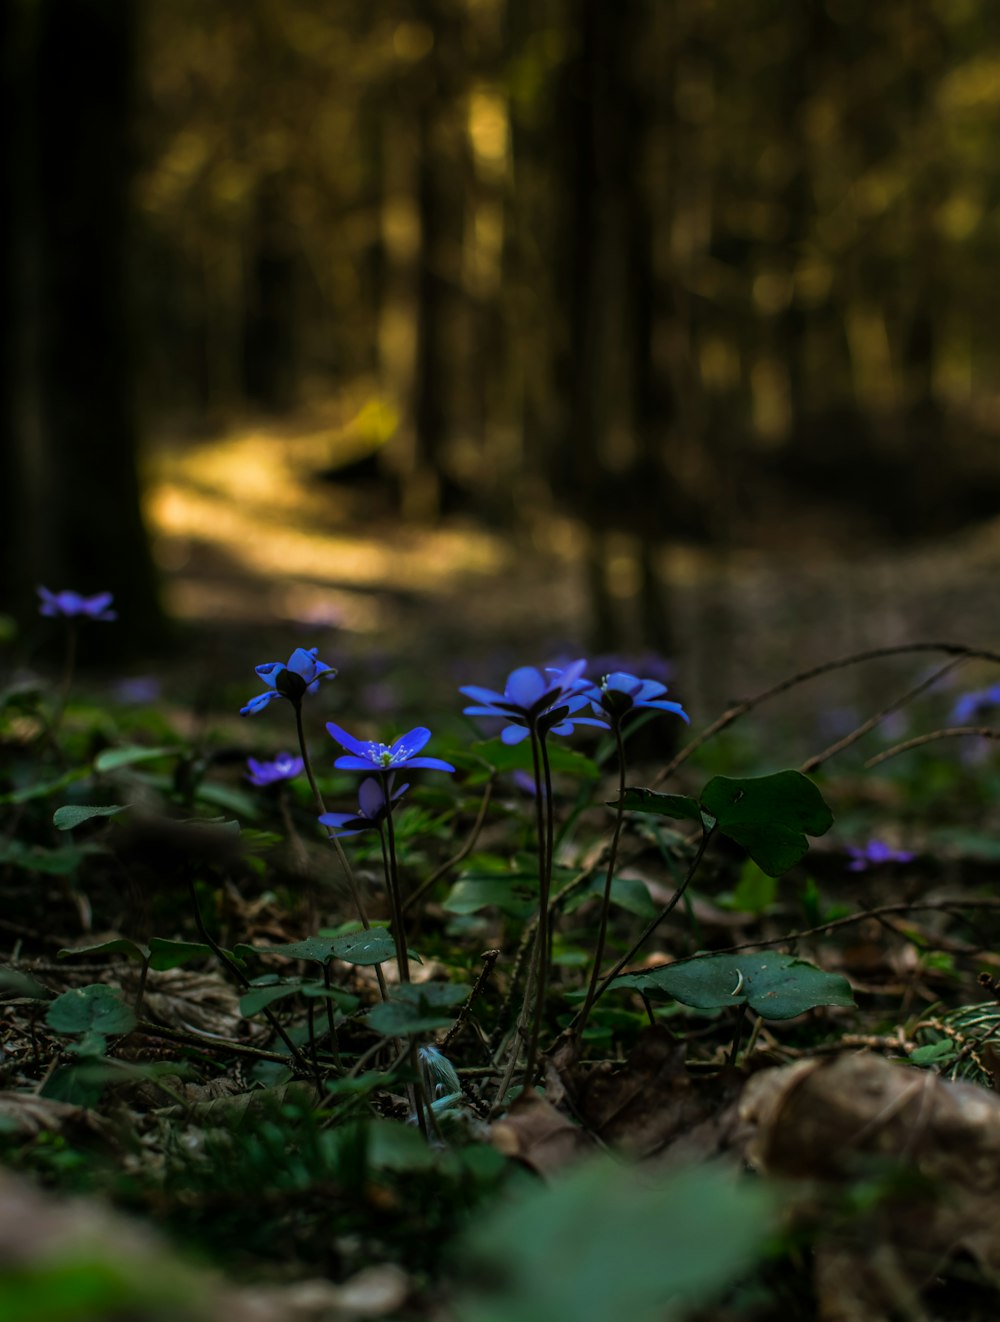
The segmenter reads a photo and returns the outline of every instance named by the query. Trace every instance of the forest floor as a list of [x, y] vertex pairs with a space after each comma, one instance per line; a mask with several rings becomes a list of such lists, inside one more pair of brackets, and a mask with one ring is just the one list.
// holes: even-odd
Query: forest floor
[[[998, 525], [909, 549], [826, 543], [795, 554], [779, 539], [727, 555], [671, 545], [662, 557], [678, 641], [670, 687], [693, 717], [659, 716], [627, 741], [631, 799], [614, 867], [607, 857], [618, 788], [614, 741], [585, 728], [552, 743], [553, 790], [531, 793], [531, 749], [478, 740], [457, 687], [500, 685], [511, 668], [583, 654], [587, 629], [578, 530], [562, 520], [509, 538], [460, 522], [420, 531], [384, 517], [370, 489], [318, 478], [334, 459], [329, 436], [249, 431], [160, 454], [149, 493], [149, 517], [185, 648], [147, 675], [84, 675], [66, 705], [29, 677], [3, 691], [0, 874], [0, 1315], [24, 1322], [364, 1322], [664, 1322], [926, 1322], [995, 1319], [1000, 1291], [1000, 1241], [995, 1230], [1000, 1143], [1000, 774], [989, 738], [932, 738], [908, 751], [897, 744], [956, 724], [955, 701], [997, 681], [990, 662], [919, 651], [835, 670], [710, 725], [726, 706], [850, 652], [935, 640], [987, 648], [996, 642]], [[325, 719], [378, 739], [426, 722], [455, 775], [423, 769], [392, 819], [413, 985], [401, 988], [392, 928], [390, 849], [374, 828], [344, 841], [376, 926], [360, 932], [342, 872], [316, 827], [316, 803], [303, 775], [261, 791], [247, 784], [247, 759], [295, 746], [287, 701], [244, 721], [237, 708], [262, 687], [252, 667], [312, 645], [342, 673], [303, 704], [320, 791], [337, 810], [356, 811], [356, 773], [335, 769]], [[514, 1030], [547, 858], [554, 893], [540, 1091], [510, 1100], [505, 1071], [519, 1084]], [[580, 1039], [564, 1034], [581, 1006], [609, 876], [613, 875], [604, 968], [621, 956], [635, 977], [602, 990]], [[990, 725], [1000, 700], [986, 693], [969, 719]]]

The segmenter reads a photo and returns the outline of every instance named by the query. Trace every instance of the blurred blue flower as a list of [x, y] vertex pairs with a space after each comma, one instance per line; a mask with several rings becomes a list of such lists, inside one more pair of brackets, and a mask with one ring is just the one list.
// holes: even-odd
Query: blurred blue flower
[[273, 761], [259, 761], [251, 756], [247, 758], [248, 769], [247, 778], [254, 786], [263, 787], [293, 779], [304, 771], [304, 762], [302, 757], [286, 753], [278, 753]]
[[392, 745], [371, 741], [361, 741], [333, 723], [327, 723], [326, 728], [331, 737], [347, 751], [347, 755], [337, 758], [334, 766], [344, 770], [377, 771], [383, 774], [405, 766], [411, 769], [434, 769], [449, 772], [455, 772], [454, 766], [438, 758], [418, 755], [431, 737], [431, 731], [424, 727], [418, 727], [399, 737]]
[[243, 716], [260, 711], [276, 698], [285, 697], [297, 705], [305, 694], [313, 694], [318, 690], [320, 678], [332, 678], [338, 673], [335, 669], [318, 660], [318, 649], [314, 647], [309, 649], [295, 648], [287, 663], [268, 663], [255, 667], [257, 673], [269, 687], [267, 691], [252, 698], [239, 712]]
[[117, 613], [109, 608], [113, 599], [111, 592], [103, 592], [90, 597], [84, 597], [71, 589], [54, 593], [40, 585], [37, 590], [41, 599], [40, 614], [47, 616], [61, 616], [69, 618], [83, 617], [101, 621], [112, 621], [117, 619]]
[[690, 719], [681, 704], [663, 699], [668, 687], [656, 680], [642, 679], [621, 670], [604, 676], [598, 685], [589, 685], [585, 695], [597, 717], [605, 716], [613, 724], [620, 721], [630, 711], [643, 708], [659, 710], [676, 714], [690, 724]]
[[121, 679], [113, 686], [113, 694], [119, 702], [134, 704], [148, 704], [157, 701], [162, 693], [162, 684], [158, 677], [152, 676], [136, 676]]
[[1000, 704], [1000, 684], [985, 689], [966, 693], [957, 700], [952, 710], [951, 719], [958, 724], [966, 724], [984, 715], [991, 714]]
[[863, 847], [847, 846], [847, 850], [852, 860], [848, 865], [848, 871], [863, 871], [872, 866], [877, 866], [888, 863], [905, 863], [910, 861], [917, 855], [911, 851], [896, 850], [880, 841], [873, 839]]
[[587, 690], [592, 687], [583, 675], [587, 663], [582, 658], [563, 669], [550, 668], [543, 671], [533, 667], [522, 667], [510, 672], [502, 693], [477, 686], [463, 686], [459, 692], [474, 700], [474, 705], [463, 709], [466, 715], [495, 717], [509, 722], [500, 735], [505, 744], [514, 745], [526, 739], [533, 729], [542, 734], [568, 735], [579, 724], [605, 727], [606, 721], [575, 715], [588, 704]]
[[409, 788], [408, 783], [393, 792], [392, 783], [394, 778], [391, 774], [387, 779], [387, 787], [383, 785], [381, 776], [366, 776], [360, 783], [358, 793], [359, 808], [356, 814], [326, 812], [317, 819], [337, 836], [355, 835], [367, 829], [378, 828], [385, 819], [393, 806]]

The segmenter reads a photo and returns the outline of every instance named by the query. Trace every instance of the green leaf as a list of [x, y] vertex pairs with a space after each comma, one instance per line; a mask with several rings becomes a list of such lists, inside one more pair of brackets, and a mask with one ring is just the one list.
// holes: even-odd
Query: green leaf
[[742, 954], [706, 955], [635, 974], [623, 975], [615, 980], [615, 987], [632, 987], [645, 993], [658, 992], [695, 1008], [709, 1010], [746, 1003], [762, 1017], [772, 1019], [788, 1019], [822, 1005], [851, 1007], [855, 1004], [849, 983], [844, 977], [826, 972], [807, 962], [788, 955], [768, 952]]
[[333, 940], [321, 937], [309, 937], [302, 941], [267, 947], [239, 944], [235, 946], [234, 953], [241, 958], [265, 954], [275, 954], [291, 959], [305, 960], [325, 964], [333, 955]]
[[93, 1032], [103, 1035], [114, 1035], [129, 1032], [136, 1024], [134, 1012], [120, 999], [118, 992], [103, 984], [93, 984], [65, 992], [50, 1004], [46, 1017], [47, 1023], [55, 1032], [63, 1034], [79, 1034]]
[[655, 1322], [687, 1316], [693, 1308], [708, 1305], [765, 1250], [774, 1222], [774, 1197], [761, 1183], [734, 1177], [733, 1173], [708, 1165], [666, 1174], [599, 1158], [501, 1205], [493, 1214], [478, 1218], [460, 1250], [473, 1265], [474, 1291], [458, 1301], [455, 1314], [467, 1322], [602, 1322], [622, 1318], [632, 1322]]
[[727, 904], [736, 911], [761, 915], [774, 903], [777, 891], [777, 881], [775, 877], [762, 871], [752, 858], [747, 858], [741, 872], [739, 882]]
[[61, 959], [78, 956], [104, 954], [115, 954], [120, 953], [144, 961], [150, 957], [150, 948], [127, 938], [122, 937], [105, 941], [98, 944], [60, 949], [56, 956]]
[[833, 823], [833, 815], [814, 783], [797, 771], [789, 770], [758, 778], [716, 777], [707, 784], [701, 795], [701, 808], [715, 818], [719, 830], [742, 845], [761, 869], [770, 876], [778, 876], [800, 861], [808, 851], [807, 835], [823, 835]]
[[130, 745], [125, 747], [104, 749], [94, 759], [94, 769], [100, 773], [112, 772], [131, 765], [164, 757], [177, 755], [183, 751], [180, 747], [151, 747], [136, 745]]
[[910, 1052], [909, 1059], [911, 1063], [924, 1067], [950, 1062], [958, 1054], [959, 1048], [957, 1044], [950, 1040], [944, 1040], [919, 1047]]
[[7, 992], [14, 996], [38, 1000], [49, 1000], [51, 996], [50, 991], [28, 974], [16, 969], [0, 965], [0, 991]]
[[[613, 880], [611, 890], [611, 900], [613, 904], [641, 918], [650, 919], [660, 911], [652, 900], [646, 884], [638, 878], [616, 876]], [[596, 875], [587, 887], [575, 892], [564, 906], [564, 911], [570, 914], [595, 895], [603, 895], [605, 879]]]
[[461, 877], [455, 884], [443, 904], [445, 911], [457, 914], [474, 914], [485, 908], [493, 906], [509, 916], [521, 919], [526, 918], [535, 911], [538, 901], [538, 877], [534, 875], [508, 873], [503, 879], [490, 875], [470, 875]]
[[110, 817], [124, 810], [128, 805], [87, 806], [81, 805], [64, 805], [56, 810], [53, 816], [53, 825], [60, 830], [70, 830], [93, 818]]
[[[331, 940], [334, 957], [348, 963], [363, 966], [371, 966], [395, 957], [395, 942], [389, 930], [383, 927], [373, 927], [369, 929], [336, 937]], [[420, 962], [419, 957], [409, 953]]]
[[366, 1025], [386, 1036], [407, 1036], [425, 1033], [450, 1026], [456, 1014], [442, 1012], [463, 1003], [468, 994], [468, 988], [456, 984], [436, 982], [421, 984], [405, 984], [397, 988], [391, 1000], [374, 1006], [365, 1018]]
[[300, 992], [302, 988], [301, 980], [292, 980], [282, 984], [253, 988], [243, 993], [239, 1002], [240, 1013], [245, 1017], [251, 1017], [271, 1005]]
[[15, 838], [0, 842], [0, 861], [38, 874], [57, 876], [67, 876], [73, 873], [87, 853], [92, 852], [95, 847], [71, 845], [55, 849], [46, 849], [40, 846], [28, 845]]
[[[649, 789], [631, 787], [626, 789], [623, 802], [627, 810], [679, 819], [692, 820], [701, 823], [701, 808], [694, 798], [685, 795], [660, 793]], [[618, 801], [614, 801], [609, 806], [618, 807]]]
[[13, 803], [17, 804], [30, 801], [35, 799], [48, 797], [75, 782], [89, 775], [89, 767], [73, 768], [60, 777], [51, 781], [32, 784], [0, 796], [0, 804]]
[[183, 965], [196, 959], [203, 959], [214, 954], [210, 946], [203, 943], [167, 940], [155, 937], [149, 941], [150, 957], [150, 968], [156, 971], [166, 971]]

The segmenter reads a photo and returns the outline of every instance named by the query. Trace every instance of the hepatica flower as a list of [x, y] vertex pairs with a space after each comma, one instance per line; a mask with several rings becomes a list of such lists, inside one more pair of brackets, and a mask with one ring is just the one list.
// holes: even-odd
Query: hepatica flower
[[338, 836], [347, 836], [357, 834], [365, 830], [379, 828], [395, 804], [410, 787], [406, 783], [397, 790], [392, 790], [393, 775], [389, 775], [387, 787], [379, 776], [367, 776], [360, 782], [358, 793], [358, 811], [354, 813], [325, 813], [319, 816], [318, 821]]
[[288, 753], [278, 753], [273, 761], [259, 761], [251, 756], [247, 760], [248, 769], [247, 778], [256, 787], [264, 787], [294, 779], [304, 771], [304, 762], [302, 758]]
[[257, 673], [268, 686], [266, 691], [253, 697], [239, 712], [244, 716], [260, 711], [276, 698], [283, 697], [298, 705], [305, 694], [313, 694], [317, 691], [321, 677], [333, 678], [337, 673], [335, 669], [318, 660], [318, 649], [314, 647], [309, 649], [295, 648], [287, 663], [268, 663], [255, 667]]
[[966, 693], [957, 700], [952, 710], [952, 719], [958, 724], [965, 724], [984, 715], [992, 715], [1000, 705], [1000, 685], [995, 685], [986, 689]]
[[521, 743], [533, 730], [540, 734], [568, 735], [578, 723], [604, 727], [605, 721], [575, 715], [588, 703], [587, 690], [592, 686], [582, 677], [587, 661], [579, 660], [564, 669], [541, 670], [533, 667], [521, 667], [510, 673], [502, 693], [476, 686], [463, 686], [459, 692], [474, 700], [474, 705], [464, 708], [464, 714], [499, 718], [509, 722], [500, 735], [504, 743], [510, 745]]
[[102, 592], [90, 597], [85, 597], [72, 590], [53, 592], [40, 585], [37, 590], [41, 601], [39, 612], [45, 616], [60, 616], [68, 618], [86, 618], [99, 621], [112, 621], [117, 619], [117, 613], [110, 609], [113, 597], [111, 592]]
[[873, 839], [863, 847], [847, 846], [852, 861], [848, 865], [848, 871], [863, 871], [870, 867], [888, 863], [905, 863], [910, 861], [916, 856], [914, 852], [893, 849], [883, 842]]
[[337, 769], [376, 772], [384, 774], [402, 769], [432, 769], [454, 773], [455, 767], [439, 758], [419, 755], [431, 737], [431, 731], [424, 727], [418, 727], [401, 736], [390, 745], [373, 741], [361, 741], [333, 723], [327, 723], [326, 728], [331, 737], [346, 750], [346, 755], [337, 758], [334, 765]]
[[621, 721], [631, 710], [652, 709], [676, 714], [690, 724], [690, 719], [681, 704], [664, 699], [668, 687], [656, 680], [642, 679], [622, 671], [616, 671], [604, 676], [598, 685], [589, 686], [585, 693], [592, 709], [598, 717], [603, 716], [614, 724]]

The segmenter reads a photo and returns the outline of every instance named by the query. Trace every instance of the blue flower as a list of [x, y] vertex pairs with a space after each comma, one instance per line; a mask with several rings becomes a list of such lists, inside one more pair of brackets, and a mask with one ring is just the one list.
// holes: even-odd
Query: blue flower
[[303, 758], [287, 753], [278, 753], [273, 761], [263, 762], [251, 757], [247, 759], [248, 769], [247, 778], [254, 786], [263, 787], [290, 780], [301, 774], [305, 768]]
[[513, 745], [525, 740], [533, 730], [540, 734], [568, 735], [577, 723], [604, 727], [605, 722], [588, 717], [579, 717], [574, 714], [587, 705], [587, 690], [592, 686], [582, 677], [587, 661], [578, 660], [564, 669], [548, 669], [544, 672], [534, 667], [521, 667], [510, 673], [502, 693], [475, 686], [461, 687], [460, 692], [474, 700], [474, 705], [463, 709], [467, 715], [496, 717], [510, 722], [500, 735], [504, 743]]
[[323, 813], [318, 819], [321, 824], [329, 829], [337, 836], [353, 835], [365, 830], [380, 827], [393, 806], [410, 787], [406, 784], [392, 792], [393, 775], [387, 777], [388, 797], [381, 777], [372, 776], [366, 777], [360, 783], [358, 793], [359, 808], [357, 814], [343, 813]]
[[856, 871], [866, 870], [871, 866], [876, 866], [888, 863], [905, 863], [910, 861], [916, 856], [914, 852], [894, 849], [880, 841], [873, 839], [863, 847], [848, 846], [847, 849], [852, 858], [847, 870]]
[[589, 685], [586, 695], [596, 716], [610, 718], [612, 723], [618, 722], [630, 711], [644, 708], [674, 713], [690, 724], [690, 719], [681, 704], [663, 699], [668, 687], [656, 680], [642, 679], [622, 671], [616, 671], [604, 676], [598, 685]]
[[1000, 706], [1000, 685], [995, 685], [985, 689], [966, 693], [959, 698], [952, 709], [952, 720], [958, 724], [965, 724], [972, 720], [992, 712]]
[[413, 769], [434, 769], [454, 773], [454, 766], [436, 757], [417, 756], [431, 737], [431, 731], [424, 727], [418, 727], [401, 736], [392, 745], [371, 741], [361, 741], [333, 723], [327, 723], [326, 728], [331, 737], [347, 751], [347, 755], [339, 757], [334, 764], [338, 769], [368, 771], [374, 770], [384, 774], [405, 767]]
[[314, 694], [318, 689], [320, 679], [324, 677], [333, 678], [338, 671], [317, 659], [318, 648], [295, 648], [287, 663], [276, 662], [257, 666], [255, 671], [269, 687], [267, 691], [252, 698], [240, 710], [240, 714], [245, 716], [260, 711], [275, 698], [284, 697], [298, 705], [305, 694]]
[[37, 590], [41, 599], [40, 614], [47, 616], [61, 616], [69, 618], [83, 617], [100, 621], [112, 621], [117, 619], [117, 613], [109, 608], [113, 599], [111, 592], [103, 592], [90, 597], [84, 597], [73, 590], [65, 590], [55, 593], [40, 585]]

